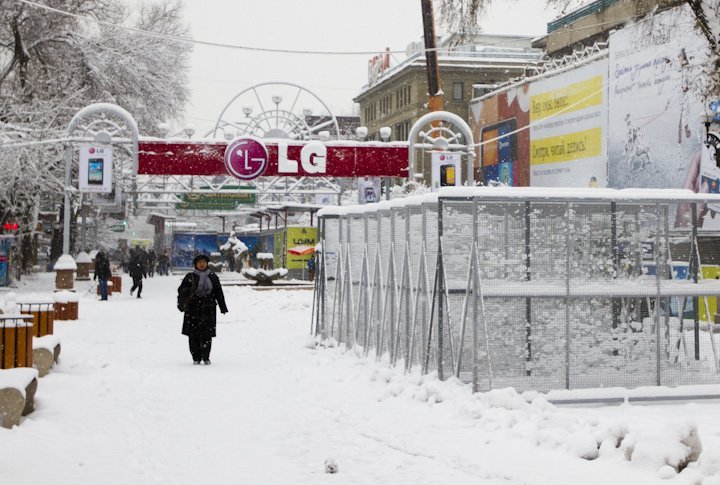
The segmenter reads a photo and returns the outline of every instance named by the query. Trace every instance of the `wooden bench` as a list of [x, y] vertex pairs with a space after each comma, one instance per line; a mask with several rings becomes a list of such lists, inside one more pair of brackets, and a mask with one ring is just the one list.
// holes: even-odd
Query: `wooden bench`
[[21, 416], [25, 416], [31, 413], [34, 409], [34, 398], [37, 388], [37, 384], [38, 370], [30, 368], [17, 368], [13, 369], [6, 369], [0, 370], [0, 426], [8, 429], [14, 426], [19, 425]]
[[4, 314], [0, 316], [0, 369], [7, 369], [19, 367], [32, 367], [32, 359], [33, 317], [30, 315], [10, 315]]

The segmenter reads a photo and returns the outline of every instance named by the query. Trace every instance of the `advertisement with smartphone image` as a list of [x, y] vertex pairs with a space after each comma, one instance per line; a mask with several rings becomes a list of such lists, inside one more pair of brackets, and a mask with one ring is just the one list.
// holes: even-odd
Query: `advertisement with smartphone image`
[[496, 183], [508, 186], [528, 186], [530, 181], [529, 174], [529, 133], [527, 129], [530, 109], [529, 85], [525, 83], [488, 98], [481, 98], [471, 104], [471, 127], [475, 139], [480, 142], [476, 155], [476, 180], [482, 180], [486, 183]]
[[102, 193], [112, 193], [112, 178], [113, 150], [111, 146], [95, 145], [82, 145], [80, 149], [79, 162], [80, 160], [79, 181], [79, 189], [81, 192]]
[[432, 170], [431, 175], [432, 179], [431, 188], [433, 192], [437, 191], [439, 187], [452, 186], [461, 186], [461, 176], [462, 154], [459, 152], [432, 152], [431, 159]]

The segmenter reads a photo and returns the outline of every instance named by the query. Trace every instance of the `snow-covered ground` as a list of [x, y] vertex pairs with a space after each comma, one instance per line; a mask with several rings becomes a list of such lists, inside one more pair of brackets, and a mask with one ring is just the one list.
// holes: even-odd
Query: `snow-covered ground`
[[[129, 278], [124, 280], [125, 293], [102, 303], [87, 291], [89, 282], [76, 283], [81, 297], [79, 322], [56, 322], [55, 332], [63, 344], [60, 363], [39, 382], [35, 412], [23, 419], [19, 427], [0, 430], [0, 483], [117, 484], [257, 484], [610, 484], [720, 484], [720, 452], [720, 402], [632, 406], [554, 407], [540, 397], [530, 402], [508, 389], [473, 396], [463, 384], [393, 369], [340, 348], [315, 345], [309, 334], [312, 293], [306, 290], [256, 291], [248, 287], [226, 286], [225, 291], [230, 313], [219, 316], [218, 337], [213, 341], [212, 366], [193, 366], [185, 337], [180, 334], [182, 316], [174, 306], [180, 276], [146, 279], [142, 300], [128, 296]], [[679, 474], [663, 464], [685, 454], [680, 439], [691, 445], [695, 425], [704, 450], [699, 460]], [[38, 275], [15, 293], [51, 292], [52, 275]], [[331, 457], [339, 466], [338, 474], [325, 474], [324, 462]]]

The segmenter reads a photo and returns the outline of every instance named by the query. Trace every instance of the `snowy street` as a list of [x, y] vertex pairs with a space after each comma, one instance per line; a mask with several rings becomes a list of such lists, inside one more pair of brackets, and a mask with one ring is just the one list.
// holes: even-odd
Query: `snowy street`
[[[180, 334], [181, 315], [174, 305], [179, 276], [146, 279], [143, 299], [130, 298], [126, 278], [124, 295], [113, 295], [107, 304], [87, 293], [88, 282], [76, 282], [76, 289], [83, 294], [78, 322], [57, 322], [55, 333], [62, 342], [61, 359], [48, 376], [39, 380], [35, 411], [12, 430], [0, 429], [1, 454], [0, 483], [29, 484], [50, 480], [56, 483], [171, 483], [175, 484], [272, 483], [374, 483], [641, 484], [663, 483], [653, 462], [645, 466], [627, 462], [619, 449], [602, 445], [597, 461], [579, 459], [588, 437], [601, 435], [604, 425], [623, 419], [633, 433], [636, 422], [654, 428], [639, 416], [661, 417], [669, 427], [695, 417], [706, 450], [720, 445], [720, 427], [712, 422], [719, 406], [715, 403], [646, 407], [556, 408], [539, 399], [529, 405], [512, 391], [498, 391], [473, 398], [464, 386], [402, 372], [337, 349], [308, 348], [311, 291], [256, 291], [247, 287], [224, 287], [230, 313], [221, 316], [209, 366], [193, 366], [185, 337]], [[16, 293], [49, 291], [52, 275], [42, 274]], [[325, 474], [323, 462], [330, 457], [339, 465], [338, 475]], [[670, 482], [685, 483], [699, 471], [687, 469]]]

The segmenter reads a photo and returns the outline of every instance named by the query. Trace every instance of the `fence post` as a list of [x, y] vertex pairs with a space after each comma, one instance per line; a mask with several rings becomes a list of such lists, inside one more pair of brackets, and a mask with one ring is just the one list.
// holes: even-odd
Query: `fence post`
[[[475, 282], [473, 292], [473, 330], [472, 339], [473, 343], [472, 356], [473, 362], [472, 366], [473, 392], [478, 392], [478, 376], [479, 372], [478, 353], [478, 320], [477, 316], [478, 311], [477, 307], [479, 294], [481, 290], [479, 284], [479, 275], [481, 270], [478, 249], [478, 237], [479, 219], [478, 208], [479, 202], [478, 198], [473, 198], [472, 208], [473, 212], [473, 233], [471, 246], [476, 260], [476, 272], [473, 276]], [[489, 350], [488, 348], [488, 359], [490, 359]], [[489, 338], [486, 333], [485, 338]]]
[[[698, 234], [697, 217], [697, 205], [694, 201], [691, 205], [692, 211], [692, 224], [691, 257], [692, 279], [694, 284], [698, 284], [698, 275], [700, 262], [698, 256], [697, 246], [696, 248]], [[699, 298], [696, 296], [693, 297], [694, 339], [694, 348], [695, 360], [700, 360], [700, 349], [699, 342], [700, 338], [699, 331]]]
[[656, 217], [657, 225], [656, 229], [655, 252], [656, 278], [656, 284], [655, 319], [656, 347], [656, 385], [661, 386], [661, 345], [660, 341], [661, 337], [660, 320], [660, 305], [661, 293], [660, 284], [661, 258], [660, 254], [661, 236], [661, 210], [660, 203], [656, 202]]
[[570, 308], [570, 302], [571, 256], [571, 239], [570, 235], [571, 227], [571, 205], [569, 201], [566, 204], [566, 219], [565, 250], [566, 254], [565, 261], [566, 292], [565, 301], [565, 332], [566, 336], [565, 351], [565, 373], [566, 371], [565, 383], [566, 389], [570, 389], [570, 359], [571, 337]]
[[438, 289], [437, 294], [438, 300], [437, 304], [438, 310], [438, 323], [437, 340], [438, 378], [442, 381], [444, 377], [443, 366], [443, 315], [444, 307], [443, 303], [445, 291], [444, 272], [444, 266], [442, 246], [443, 226], [443, 206], [442, 199], [438, 198], [438, 265], [436, 272], [436, 278]]

